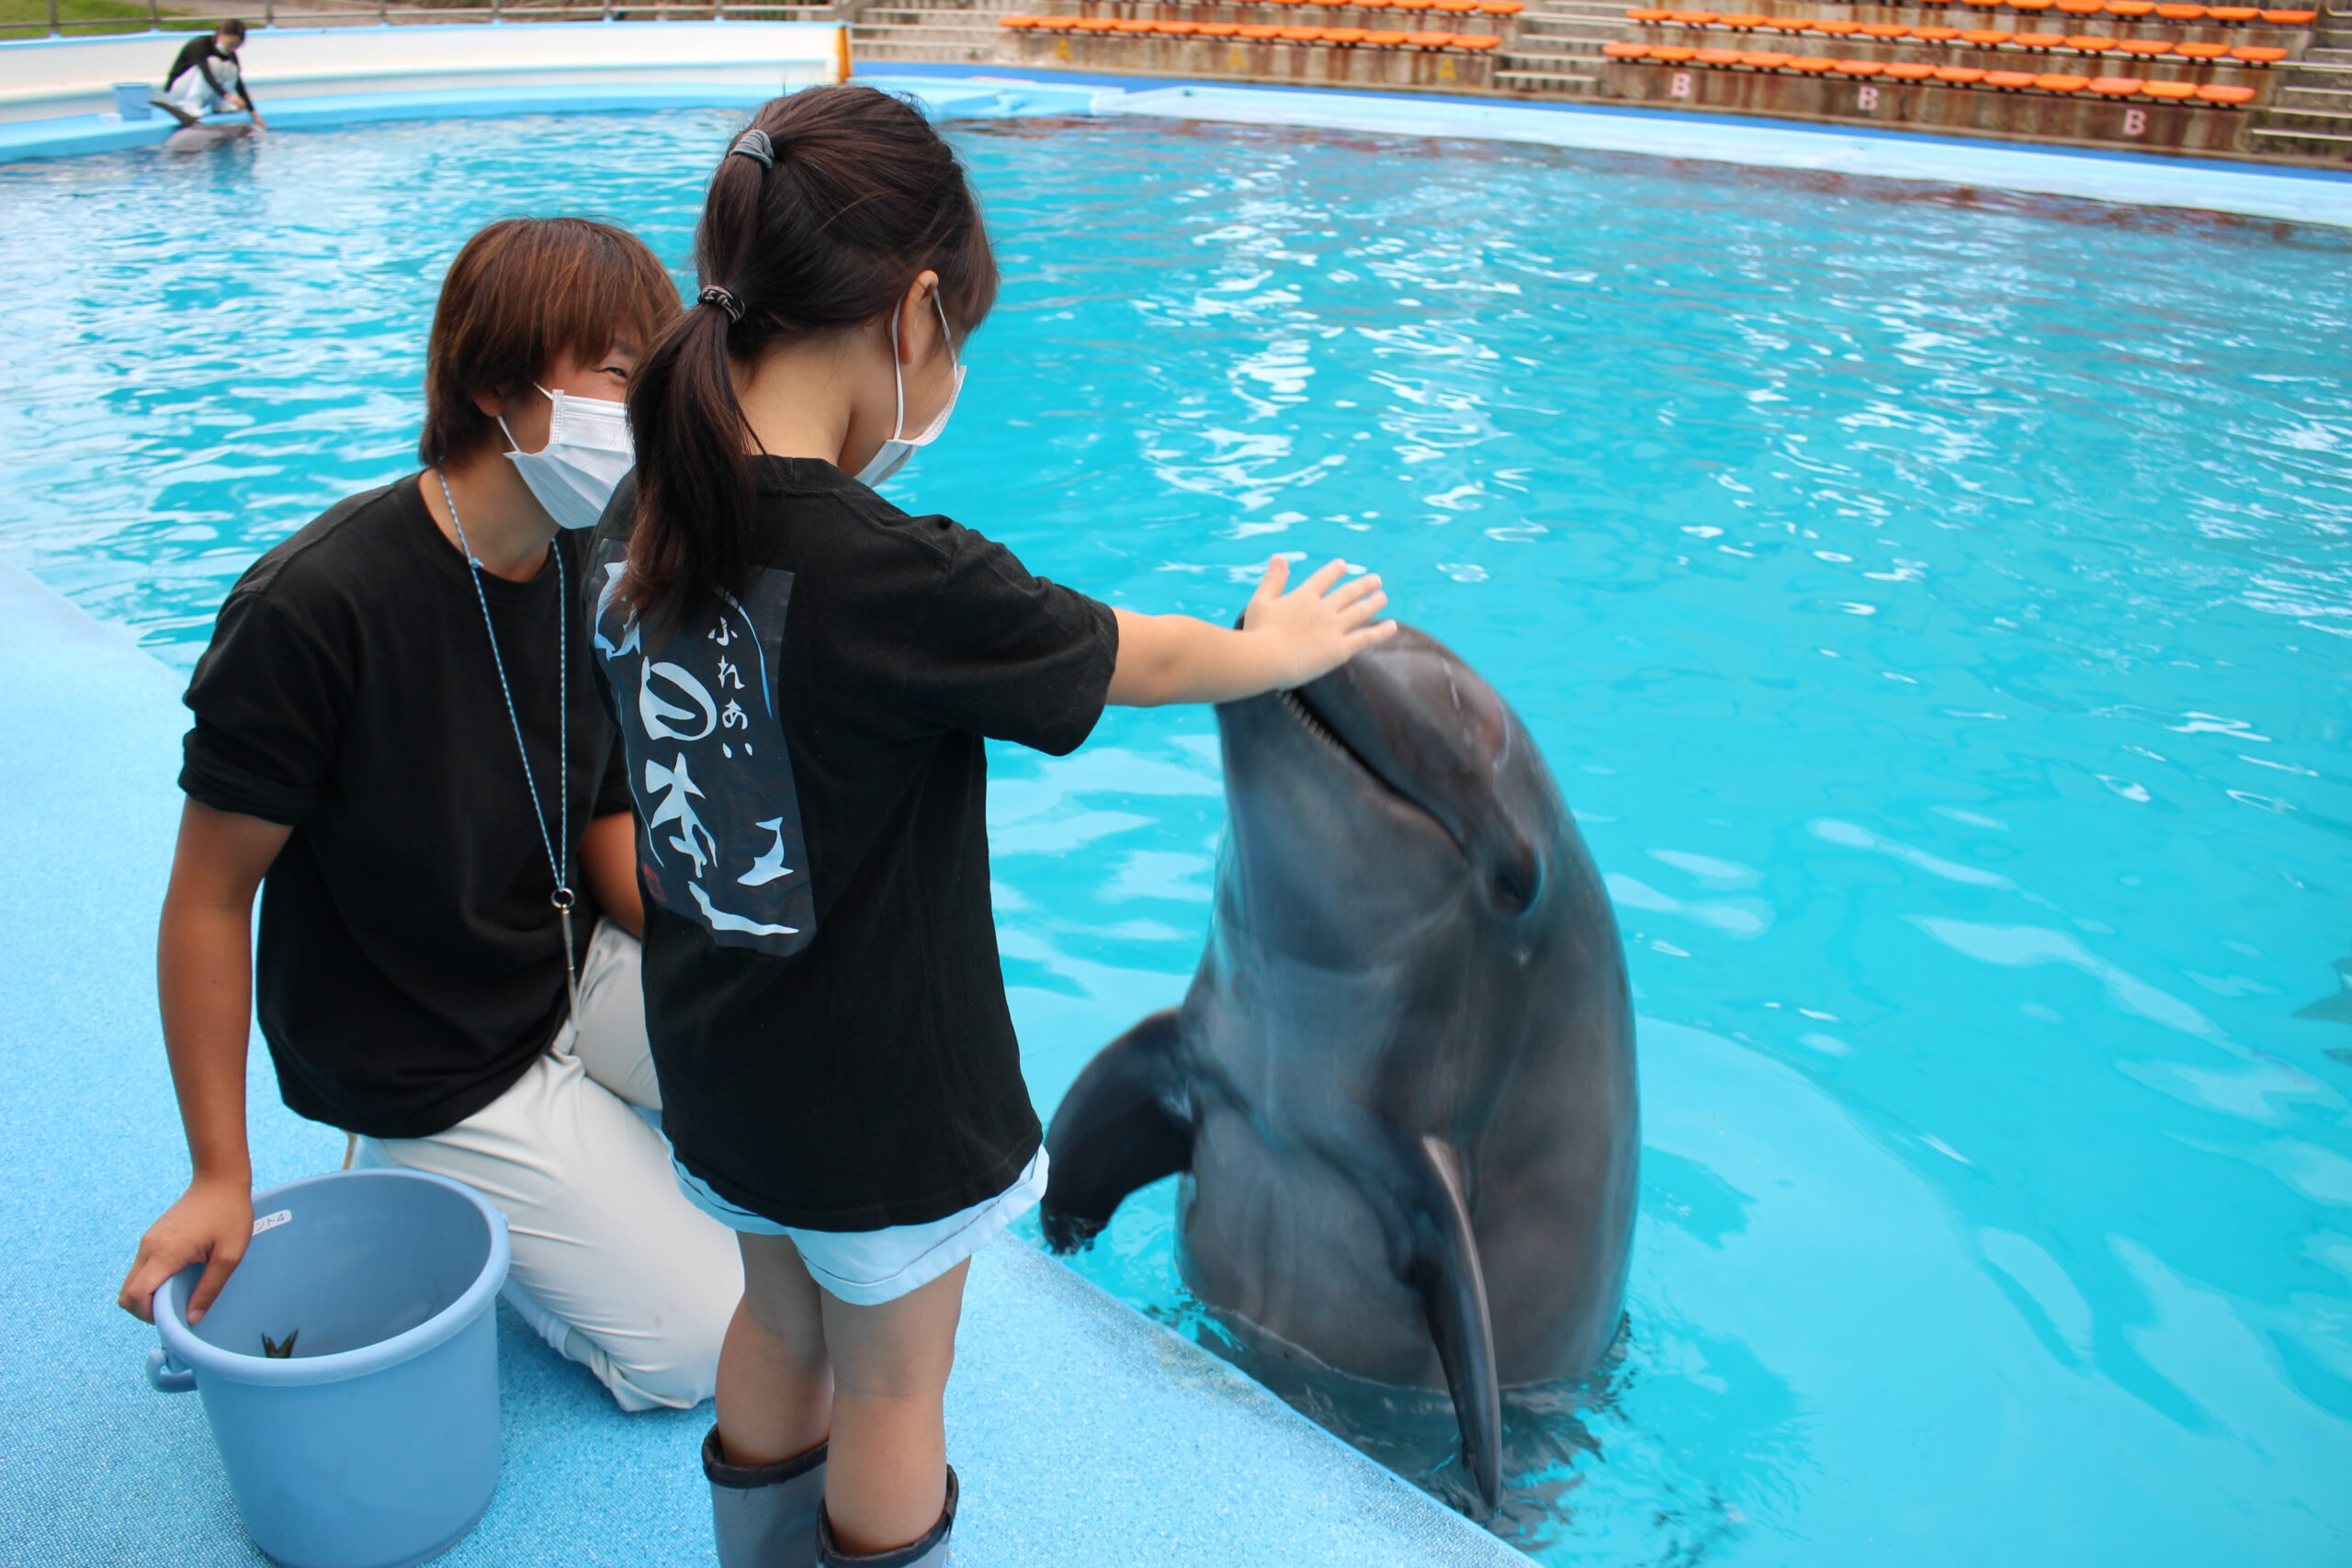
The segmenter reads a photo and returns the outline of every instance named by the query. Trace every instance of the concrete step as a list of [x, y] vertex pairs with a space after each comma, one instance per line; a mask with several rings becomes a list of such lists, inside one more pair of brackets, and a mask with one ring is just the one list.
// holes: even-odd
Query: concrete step
[[1586, 53], [1523, 51], [1510, 51], [1502, 57], [1507, 68], [1542, 71], [1579, 67], [1597, 69], [1603, 59], [1596, 50]]
[[994, 49], [1003, 36], [999, 28], [975, 29], [935, 28], [868, 28], [861, 26], [853, 28], [853, 47], [890, 44], [897, 45]]
[[2263, 111], [2263, 125], [2276, 129], [2327, 134], [2352, 134], [2352, 111], [2341, 110], [2293, 108], [2273, 103]]
[[2352, 164], [2352, 135], [2325, 135], [2255, 126], [2246, 131], [2250, 150], [2269, 153], [2292, 154], [2312, 159], [2327, 159]]
[[998, 63], [1000, 58], [991, 51], [973, 46], [887, 42], [853, 41], [853, 56], [861, 62], [869, 64], [879, 62], [967, 63]]
[[2352, 111], [2352, 90], [2311, 87], [2290, 85], [2283, 88], [2274, 102], [2274, 106], [2281, 109]]
[[1497, 71], [1494, 84], [1499, 91], [1545, 96], [1589, 96], [1598, 88], [1598, 78], [1560, 73]]

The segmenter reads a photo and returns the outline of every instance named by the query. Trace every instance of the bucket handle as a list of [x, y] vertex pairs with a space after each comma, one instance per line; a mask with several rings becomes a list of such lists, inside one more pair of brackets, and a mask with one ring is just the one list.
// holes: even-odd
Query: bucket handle
[[146, 1360], [146, 1375], [152, 1386], [159, 1393], [175, 1393], [192, 1392], [197, 1386], [195, 1371], [180, 1366], [172, 1359], [167, 1350], [160, 1346], [150, 1349]]

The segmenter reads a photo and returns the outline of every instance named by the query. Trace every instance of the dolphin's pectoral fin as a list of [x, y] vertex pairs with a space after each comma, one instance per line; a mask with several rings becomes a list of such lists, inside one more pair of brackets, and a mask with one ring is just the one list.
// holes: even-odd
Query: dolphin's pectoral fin
[[1407, 1267], [1407, 1280], [1419, 1290], [1457, 1416], [1465, 1461], [1488, 1514], [1499, 1506], [1501, 1460], [1499, 1392], [1487, 1291], [1466, 1202], [1458, 1152], [1442, 1139], [1427, 1135], [1420, 1140], [1411, 1256]]
[[1169, 1009], [1148, 1016], [1097, 1055], [1064, 1098], [1046, 1141], [1050, 1168], [1041, 1217], [1046, 1242], [1055, 1252], [1071, 1252], [1102, 1230], [1125, 1195], [1190, 1165], [1193, 1132], [1182, 1109], [1187, 1098], [1178, 1051], [1177, 1012]]

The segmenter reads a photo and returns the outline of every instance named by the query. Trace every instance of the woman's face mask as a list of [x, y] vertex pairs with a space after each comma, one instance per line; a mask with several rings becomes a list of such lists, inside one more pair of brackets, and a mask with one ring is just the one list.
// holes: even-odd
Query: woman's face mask
[[[535, 497], [560, 527], [573, 530], [594, 526], [619, 481], [634, 465], [633, 447], [624, 403], [538, 389], [552, 403], [548, 437], [541, 451], [527, 454], [516, 447], [506, 454]], [[499, 423], [512, 445], [515, 440], [502, 416]]]
[[[936, 440], [944, 430], [964, 384], [966, 370], [957, 355], [955, 360], [953, 386], [948, 400], [937, 415], [922, 432], [911, 436], [904, 435], [905, 401], [902, 368], [898, 355], [897, 310], [892, 312], [890, 332], [896, 401], [893, 433], [855, 477], [863, 485], [876, 487], [897, 472], [916, 451]], [[943, 333], [954, 355], [953, 339], [937, 290], [933, 293], [934, 307], [939, 312]]]

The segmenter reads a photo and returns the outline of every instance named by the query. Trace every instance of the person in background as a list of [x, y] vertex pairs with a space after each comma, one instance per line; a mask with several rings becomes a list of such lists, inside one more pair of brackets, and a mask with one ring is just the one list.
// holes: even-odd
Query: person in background
[[639, 465], [605, 515], [592, 557], [597, 674], [623, 737], [639, 810], [647, 1019], [682, 1183], [698, 1206], [739, 1233], [748, 1288], [722, 1349], [716, 1423], [702, 1449], [721, 1568], [938, 1568], [946, 1562], [958, 1488], [944, 1455], [943, 1404], [968, 1258], [1040, 1200], [1048, 1170], [1007, 1006], [989, 902], [985, 738], [1063, 754], [1083, 742], [1105, 705], [1232, 701], [1313, 680], [1392, 633], [1378, 580], [1331, 562], [1288, 593], [1283, 561], [1270, 566], [1238, 629], [1114, 608], [1029, 573], [1008, 549], [940, 515], [910, 516], [872, 490], [944, 427], [965, 375], [958, 350], [990, 309], [998, 270], [963, 168], [918, 108], [867, 86], [812, 86], [764, 106], [711, 176], [697, 237], [701, 300], [649, 354], [628, 394]]
[[243, 22], [232, 17], [221, 21], [213, 34], [194, 36], [183, 46], [168, 73], [162, 96], [149, 100], [178, 119], [184, 129], [197, 124], [208, 115], [236, 110], [248, 112], [255, 128], [268, 129], [243, 78], [237, 51], [247, 33]]
[[427, 1171], [469, 1183], [504, 1211], [514, 1247], [505, 1298], [558, 1351], [590, 1369], [624, 1409], [691, 1406], [712, 1393], [719, 1345], [742, 1281], [731, 1235], [681, 1197], [661, 1132], [639, 982], [640, 908], [628, 796], [594, 684], [579, 595], [588, 528], [632, 459], [621, 396], [638, 355], [679, 314], [675, 287], [640, 241], [606, 224], [563, 218], [500, 221], [468, 241], [445, 279], [427, 352], [422, 471], [341, 502], [260, 558], [230, 592], [186, 697], [195, 716], [179, 779], [187, 799], [160, 925], [158, 980], [164, 1036], [195, 1169], [186, 1191], [143, 1235], [119, 1302], [144, 1319], [167, 1278], [201, 1264], [187, 1315], [200, 1318], [243, 1255], [254, 1224], [244, 1100], [248, 1022], [255, 1008], [288, 1108], [349, 1134], [350, 1163]]

